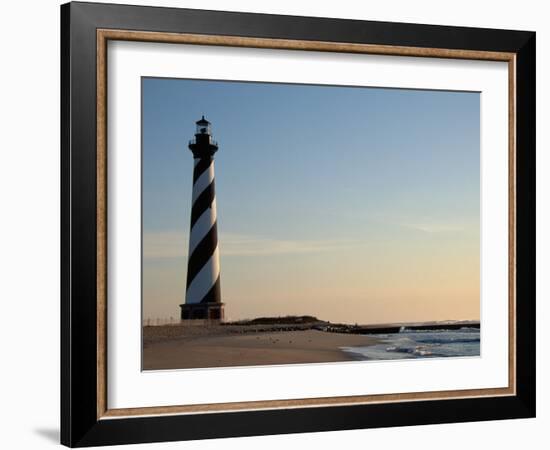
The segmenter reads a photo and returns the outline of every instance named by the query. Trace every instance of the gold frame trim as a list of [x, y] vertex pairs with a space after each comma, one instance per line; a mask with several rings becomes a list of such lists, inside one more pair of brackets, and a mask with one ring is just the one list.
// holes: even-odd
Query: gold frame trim
[[[511, 396], [516, 394], [516, 300], [515, 296], [516, 278], [516, 171], [515, 163], [516, 97], [516, 53], [380, 45], [347, 43], [257, 38], [230, 36], [169, 33], [106, 29], [97, 29], [97, 240], [97, 419], [113, 419], [131, 416], [142, 416], [226, 412], [252, 410], [382, 403], [407, 401], [437, 400], [482, 397]], [[152, 407], [108, 409], [107, 400], [107, 255], [107, 96], [107, 44], [108, 40], [114, 40], [184, 44], [332, 52], [390, 55], [396, 56], [427, 57], [498, 61], [508, 62], [509, 86], [509, 233], [508, 241], [509, 251], [509, 360], [508, 387], [485, 389], [457, 390], [410, 393], [278, 400]]]

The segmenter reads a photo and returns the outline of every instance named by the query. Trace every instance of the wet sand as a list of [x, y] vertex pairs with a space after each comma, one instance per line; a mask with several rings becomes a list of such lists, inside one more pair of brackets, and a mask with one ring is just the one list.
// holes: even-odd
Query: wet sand
[[285, 331], [272, 331], [250, 330], [246, 332], [225, 327], [210, 328], [162, 327], [144, 327], [143, 370], [197, 368], [241, 366], [330, 362], [350, 361], [355, 359], [352, 354], [339, 350], [342, 347], [374, 345], [378, 340], [372, 336], [332, 333], [312, 329]]

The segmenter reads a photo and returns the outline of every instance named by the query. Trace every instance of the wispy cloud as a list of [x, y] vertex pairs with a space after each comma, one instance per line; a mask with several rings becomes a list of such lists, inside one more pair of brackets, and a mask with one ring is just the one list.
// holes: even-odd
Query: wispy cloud
[[419, 223], [400, 223], [401, 226], [415, 230], [433, 234], [438, 233], [447, 233], [460, 232], [465, 228], [461, 225], [457, 224], [453, 224], [432, 222], [421, 222]]
[[187, 254], [188, 244], [188, 235], [189, 234], [177, 231], [164, 231], [160, 232], [146, 232], [143, 236], [143, 255], [144, 259], [158, 259], [183, 257]]
[[220, 248], [224, 255], [237, 256], [272, 255], [287, 254], [310, 253], [331, 251], [335, 251], [350, 248], [355, 245], [354, 241], [343, 239], [307, 240], [295, 240], [277, 239], [255, 236], [251, 236], [236, 234], [222, 234], [220, 242]]
[[[393, 228], [398, 228], [417, 231], [424, 233], [434, 234], [457, 233], [468, 230], [478, 225], [472, 218], [466, 217], [449, 217], [441, 218], [416, 215], [411, 215], [395, 216], [381, 213], [373, 216], [373, 220], [380, 225]], [[397, 229], [393, 231], [397, 234]]]
[[[221, 233], [219, 242], [221, 254], [225, 256], [245, 256], [299, 254], [342, 250], [352, 248], [358, 244], [354, 240], [344, 239], [304, 240], [276, 239], [267, 237], [227, 233]], [[162, 232], [149, 232], [144, 234], [143, 243], [143, 255], [145, 259], [160, 259], [186, 257], [188, 245], [188, 234], [176, 231], [164, 231]]]

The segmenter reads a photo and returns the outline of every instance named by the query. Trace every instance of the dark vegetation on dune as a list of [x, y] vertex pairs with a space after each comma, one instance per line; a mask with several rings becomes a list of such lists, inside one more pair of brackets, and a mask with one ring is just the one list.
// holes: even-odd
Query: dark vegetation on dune
[[261, 317], [249, 320], [243, 320], [235, 322], [228, 322], [222, 325], [231, 326], [256, 326], [260, 325], [267, 326], [284, 326], [284, 330], [297, 329], [314, 329], [322, 331], [349, 334], [382, 334], [399, 333], [404, 326], [406, 330], [423, 331], [448, 330], [457, 330], [463, 328], [480, 328], [480, 323], [473, 321], [445, 322], [436, 322], [401, 324], [395, 324], [357, 325], [332, 323], [321, 320], [313, 316], [307, 315], [303, 316]]
[[228, 325], [278, 325], [283, 324], [287, 325], [296, 324], [300, 324], [329, 323], [324, 321], [320, 320], [313, 316], [294, 316], [290, 316], [270, 317], [261, 317], [249, 320], [244, 320], [233, 322], [225, 323]]

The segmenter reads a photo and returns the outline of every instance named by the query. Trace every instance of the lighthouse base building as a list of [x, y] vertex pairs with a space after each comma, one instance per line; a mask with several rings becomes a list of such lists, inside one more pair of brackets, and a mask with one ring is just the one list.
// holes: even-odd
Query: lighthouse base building
[[191, 216], [185, 303], [180, 305], [181, 311], [181, 319], [185, 321], [224, 321], [224, 305], [221, 301], [219, 250], [218, 242], [214, 171], [214, 154], [218, 149], [218, 144], [212, 139], [210, 123], [203, 117], [197, 123], [197, 130], [194, 139], [190, 141], [189, 148], [193, 154], [194, 162]]
[[180, 305], [181, 311], [181, 320], [199, 320], [220, 321], [224, 321], [224, 304], [217, 302], [208, 302], [210, 303], [184, 304]]

